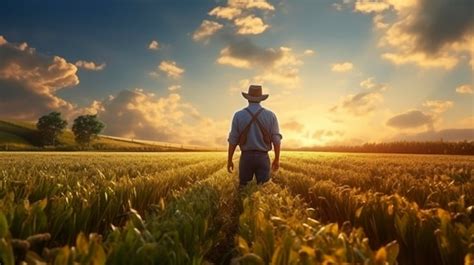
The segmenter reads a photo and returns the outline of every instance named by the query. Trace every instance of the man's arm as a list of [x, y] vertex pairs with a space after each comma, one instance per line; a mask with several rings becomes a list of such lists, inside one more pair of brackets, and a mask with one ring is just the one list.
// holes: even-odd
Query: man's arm
[[274, 149], [275, 156], [274, 160], [272, 164], [272, 169], [275, 171], [279, 169], [280, 152], [282, 135], [280, 134], [278, 121], [275, 114], [274, 116], [273, 114], [273, 120], [271, 130], [272, 137], [272, 141]]
[[233, 155], [235, 151], [237, 145], [231, 144], [229, 142], [228, 150], [228, 154], [227, 169], [230, 174], [233, 171], [234, 167], [233, 160], [232, 162], [233, 156]]
[[229, 143], [228, 150], [228, 154], [227, 169], [230, 174], [234, 168], [234, 165], [232, 161], [233, 155], [238, 144], [239, 138], [239, 132], [237, 119], [236, 114], [235, 114], [233, 118], [231, 126], [231, 130], [229, 134], [228, 143]]
[[272, 164], [272, 169], [275, 171], [277, 171], [279, 168], [280, 152], [280, 149], [281, 145], [279, 144], [275, 144], [275, 143], [273, 144], [275, 156], [274, 160]]

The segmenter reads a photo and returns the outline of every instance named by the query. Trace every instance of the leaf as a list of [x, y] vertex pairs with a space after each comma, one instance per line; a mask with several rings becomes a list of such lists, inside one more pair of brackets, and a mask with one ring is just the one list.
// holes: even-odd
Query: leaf
[[14, 265], [15, 263], [13, 251], [12, 246], [3, 238], [1, 238], [0, 241], [0, 264], [5, 265]]
[[39, 201], [34, 204], [37, 204], [40, 210], [43, 211], [47, 205], [47, 198], [44, 199]]
[[396, 260], [399, 253], [399, 244], [395, 241], [393, 241], [386, 245], [387, 258], [387, 262], [390, 264], [396, 264]]
[[382, 247], [376, 252], [375, 257], [375, 264], [385, 265], [387, 258], [387, 252], [385, 248], [386, 247]]
[[249, 253], [249, 247], [245, 239], [240, 236], [237, 237], [239, 251], [243, 254], [245, 254]]
[[106, 262], [106, 255], [104, 250], [102, 246], [98, 245], [96, 245], [95, 254], [93, 258], [92, 259], [92, 264], [95, 265], [104, 265]]
[[239, 263], [241, 264], [250, 265], [263, 265], [265, 264], [262, 258], [252, 253], [248, 253], [239, 259]]
[[89, 246], [89, 245], [86, 238], [85, 234], [81, 232], [77, 237], [76, 240], [76, 247], [81, 254], [85, 254], [88, 252]]
[[362, 206], [358, 208], [355, 213], [356, 218], [360, 218], [363, 208], [363, 206]]
[[7, 220], [5, 216], [1, 211], [0, 213], [0, 238], [6, 238], [9, 233], [9, 228]]
[[70, 249], [66, 246], [62, 248], [61, 248], [56, 256], [54, 260], [54, 265], [60, 265], [69, 264], [70, 253], [71, 253]]

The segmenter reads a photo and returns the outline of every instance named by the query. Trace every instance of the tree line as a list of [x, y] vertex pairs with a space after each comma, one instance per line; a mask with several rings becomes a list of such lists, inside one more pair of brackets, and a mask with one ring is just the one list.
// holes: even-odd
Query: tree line
[[335, 152], [350, 152], [373, 153], [390, 153], [413, 154], [438, 154], [461, 155], [474, 155], [474, 141], [470, 141], [448, 142], [442, 140], [438, 141], [428, 141], [424, 142], [404, 141], [392, 142], [370, 143], [366, 143], [362, 145], [352, 146], [347, 145], [333, 146], [317, 146], [299, 149], [299, 150], [312, 151]]
[[[37, 128], [43, 145], [53, 145], [55, 146], [59, 143], [58, 138], [61, 133], [66, 129], [68, 122], [61, 117], [61, 113], [55, 111], [39, 118], [35, 128]], [[74, 119], [72, 127], [72, 131], [74, 135], [75, 142], [81, 145], [89, 145], [105, 127], [105, 124], [98, 119], [97, 115], [81, 115]]]

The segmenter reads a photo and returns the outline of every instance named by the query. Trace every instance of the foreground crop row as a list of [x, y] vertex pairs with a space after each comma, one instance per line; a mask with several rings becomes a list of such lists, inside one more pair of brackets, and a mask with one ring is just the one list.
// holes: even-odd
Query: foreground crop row
[[0, 264], [14, 264], [21, 261], [33, 263], [38, 261], [57, 264], [197, 264], [209, 263], [228, 264], [321, 264], [325, 263], [406, 264], [471, 264], [474, 260], [474, 212], [473, 207], [474, 159], [468, 157], [361, 155], [307, 153], [288, 153], [283, 155], [281, 171], [273, 175], [272, 181], [262, 186], [251, 185], [239, 189], [236, 172], [228, 174], [224, 167], [225, 153], [178, 153], [138, 154], [96, 153], [62, 154], [55, 153], [1, 154], [0, 167]]

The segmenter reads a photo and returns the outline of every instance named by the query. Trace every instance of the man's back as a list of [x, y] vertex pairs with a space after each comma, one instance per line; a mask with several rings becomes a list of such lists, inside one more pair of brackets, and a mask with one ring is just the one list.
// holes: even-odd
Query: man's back
[[[248, 151], [252, 150], [257, 151], [270, 151], [272, 148], [271, 143], [269, 144], [265, 143], [263, 134], [257, 123], [255, 122], [250, 125], [247, 137], [246, 143], [240, 146], [241, 151]], [[229, 143], [237, 145], [239, 144], [239, 138], [243, 132], [244, 128], [251, 122], [252, 118], [251, 114], [246, 109], [242, 109], [234, 114], [231, 131], [229, 138]], [[257, 118], [265, 130], [270, 133], [273, 142], [280, 143], [281, 136], [279, 132], [277, 119], [275, 114], [271, 111], [267, 109], [263, 109], [260, 113]], [[262, 107], [259, 103], [249, 103], [248, 109], [252, 114], [256, 114]]]

